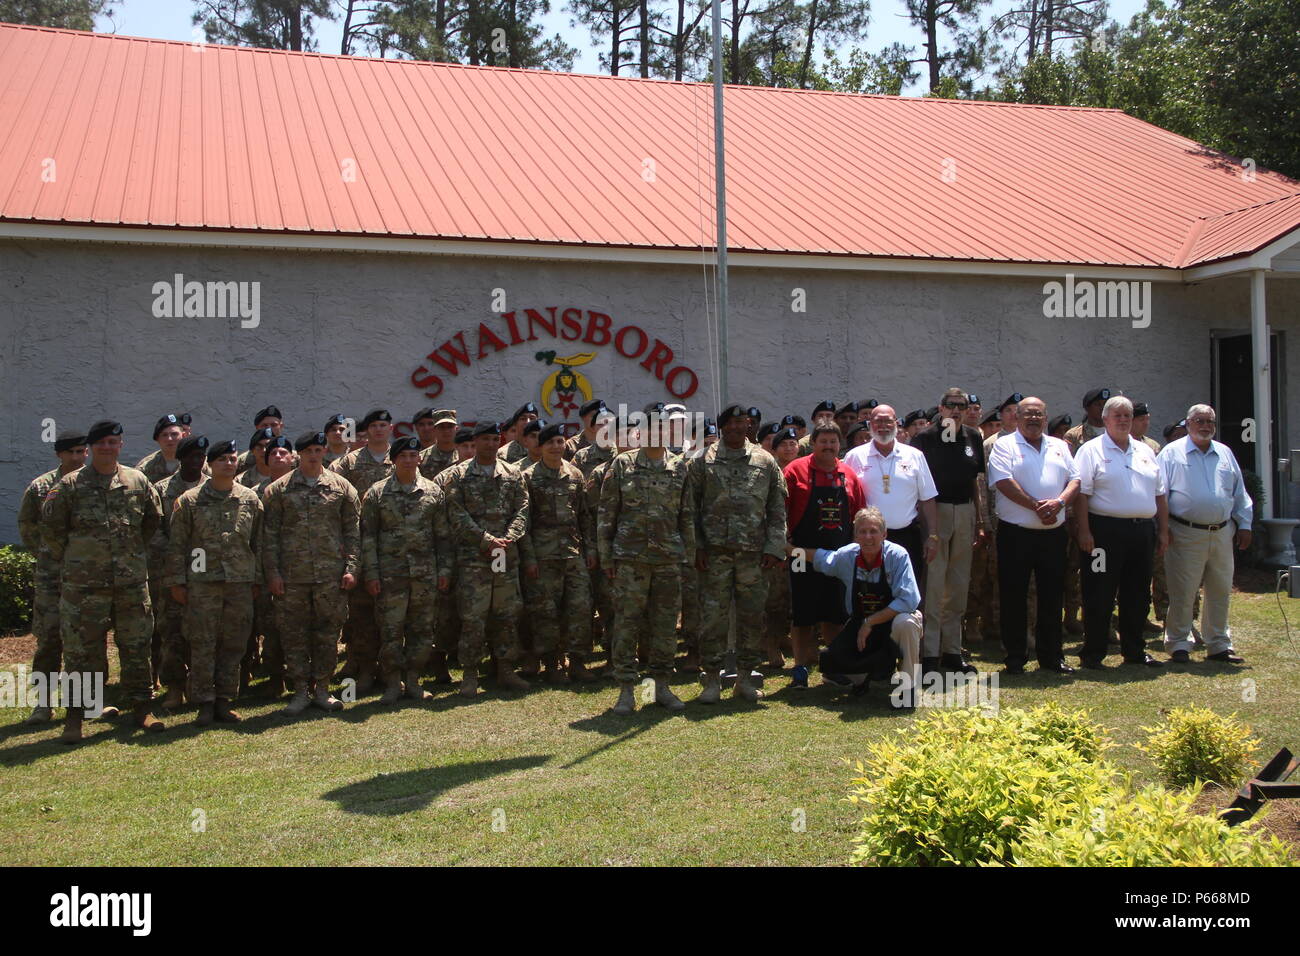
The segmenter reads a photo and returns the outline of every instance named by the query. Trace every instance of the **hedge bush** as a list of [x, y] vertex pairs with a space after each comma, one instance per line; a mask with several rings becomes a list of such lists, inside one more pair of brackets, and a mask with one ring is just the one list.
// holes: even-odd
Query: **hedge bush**
[[1084, 817], [1054, 807], [1026, 826], [1022, 840], [1013, 850], [1017, 866], [1119, 867], [1150, 866], [1295, 866], [1286, 844], [1276, 837], [1259, 832], [1256, 821], [1231, 828], [1217, 818], [1197, 813], [1192, 805], [1200, 791], [1199, 785], [1189, 791], [1175, 792], [1155, 785], [1134, 792], [1118, 788]]
[[1137, 745], [1151, 756], [1165, 782], [1172, 787], [1190, 787], [1200, 781], [1217, 783], [1234, 788], [1244, 782], [1252, 765], [1252, 755], [1259, 745], [1259, 740], [1252, 737], [1250, 728], [1236, 718], [1235, 714], [1223, 717], [1206, 708], [1189, 707], [1172, 709], [1167, 715], [1163, 723], [1155, 727], [1141, 727], [1148, 735], [1146, 745]]
[[7, 545], [0, 548], [0, 632], [19, 631], [25, 633], [30, 627], [34, 594], [34, 579], [35, 559], [27, 550]]
[[1053, 706], [1026, 711], [1008, 709], [995, 716], [976, 710], [943, 710], [921, 717], [912, 726], [875, 743], [864, 760], [858, 763], [849, 800], [865, 810], [850, 862], [883, 865], [962, 865], [1010, 861], [1013, 847], [1027, 826], [1051, 806], [1079, 813], [1100, 802], [1112, 786], [1113, 768], [1095, 758], [1104, 745], [1100, 732]]

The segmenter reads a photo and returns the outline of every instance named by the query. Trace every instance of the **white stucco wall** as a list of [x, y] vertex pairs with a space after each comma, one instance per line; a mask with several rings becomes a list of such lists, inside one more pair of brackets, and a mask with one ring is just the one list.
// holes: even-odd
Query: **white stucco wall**
[[[253, 411], [271, 402], [282, 407], [291, 437], [338, 411], [358, 416], [380, 405], [404, 419], [423, 404], [455, 406], [464, 418], [499, 417], [538, 395], [548, 370], [533, 355], [550, 347], [562, 355], [594, 350], [598, 357], [580, 368], [602, 398], [635, 406], [672, 396], [650, 372], [606, 346], [542, 338], [477, 358], [477, 327], [481, 321], [509, 342], [508, 323], [492, 309], [493, 289], [504, 289], [507, 310], [579, 308], [609, 314], [615, 329], [632, 323], [663, 340], [699, 376], [699, 391], [686, 402], [713, 415], [718, 405], [704, 313], [705, 280], [701, 268], [373, 254], [280, 252], [4, 240], [0, 255], [0, 541], [16, 541], [16, 508], [26, 482], [55, 463], [51, 447], [41, 441], [42, 420], [53, 418], [60, 428], [111, 416], [125, 423], [129, 464], [153, 450], [151, 423], [168, 411], [190, 411], [203, 434], [247, 440]], [[1155, 284], [1151, 327], [1135, 330], [1126, 319], [1044, 319], [1042, 279], [732, 268], [731, 277], [731, 398], [760, 406], [766, 416], [808, 412], [820, 398], [887, 400], [902, 412], [935, 403], [946, 385], [961, 385], [992, 401], [1016, 390], [1045, 397], [1051, 413], [1079, 413], [1079, 398], [1090, 387], [1110, 386], [1153, 405], [1153, 431], [1210, 395], [1210, 329], [1249, 329], [1249, 289], [1243, 278], [1190, 286]], [[188, 279], [260, 282], [260, 326], [245, 330], [235, 318], [154, 318], [152, 286], [180, 272]], [[445, 374], [443, 394], [430, 400], [410, 380], [428, 353], [462, 330], [473, 362], [455, 378]], [[1286, 367], [1300, 377], [1300, 279], [1269, 281], [1269, 319], [1274, 330], [1286, 330]], [[1300, 404], [1284, 393], [1290, 447], [1300, 447]], [[794, 289], [805, 289], [807, 312], [791, 311]]]

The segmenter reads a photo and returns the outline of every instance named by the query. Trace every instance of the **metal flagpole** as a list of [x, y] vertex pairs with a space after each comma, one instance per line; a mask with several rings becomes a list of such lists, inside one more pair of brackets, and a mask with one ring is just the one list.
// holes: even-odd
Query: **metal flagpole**
[[725, 162], [723, 128], [723, 77], [720, 0], [714, 0], [712, 7], [714, 98], [716, 209], [717, 217], [717, 270], [719, 289], [717, 298], [718, 318], [718, 339], [720, 407], [726, 407], [730, 401], [728, 366], [728, 303]]

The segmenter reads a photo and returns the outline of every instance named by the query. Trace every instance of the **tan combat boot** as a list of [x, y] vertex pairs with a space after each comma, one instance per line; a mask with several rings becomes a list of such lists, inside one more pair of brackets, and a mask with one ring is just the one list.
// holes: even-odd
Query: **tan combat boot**
[[169, 684], [166, 696], [163, 701], [163, 707], [170, 712], [180, 709], [184, 704], [184, 686], [179, 683]]
[[763, 692], [752, 683], [752, 673], [749, 667], [738, 668], [736, 684], [733, 690], [733, 698], [739, 698], [751, 702], [756, 702], [764, 697]]
[[328, 683], [323, 680], [317, 683], [311, 702], [314, 705], [328, 712], [341, 711], [344, 707], [343, 703], [333, 696], [329, 690]]
[[721, 688], [720, 673], [714, 669], [704, 673], [704, 690], [696, 699], [696, 703], [707, 704], [718, 704], [721, 698]]
[[669, 686], [666, 678], [656, 677], [654, 681], [655, 691], [655, 702], [673, 712], [684, 710], [685, 705], [673, 692]]
[[545, 679], [548, 684], [569, 684], [569, 676], [565, 671], [561, 662], [561, 654], [549, 654], [544, 657], [545, 667]]
[[305, 712], [309, 705], [310, 699], [306, 687], [304, 686], [298, 688], [295, 692], [290, 702], [286, 707], [283, 713], [288, 716], [297, 716]]
[[586, 669], [585, 665], [582, 659], [574, 655], [570, 655], [568, 663], [568, 676], [572, 682], [583, 683], [587, 683], [596, 682], [598, 679], [596, 675]]
[[420, 683], [422, 669], [418, 667], [412, 667], [405, 672], [405, 694], [408, 699], [423, 701], [432, 699], [433, 695], [423, 689]]
[[385, 689], [379, 702], [384, 705], [392, 705], [397, 703], [401, 699], [402, 693], [402, 685], [400, 673], [395, 671], [385, 675]]
[[460, 686], [459, 693], [462, 697], [469, 698], [475, 698], [477, 695], [478, 679], [478, 671], [477, 664], [464, 667], [462, 682]]
[[134, 721], [139, 728], [152, 732], [160, 732], [166, 730], [166, 725], [151, 714], [152, 702], [141, 702], [134, 705], [133, 712]]
[[452, 678], [449, 672], [447, 664], [447, 657], [445, 653], [440, 651], [435, 651], [432, 655], [431, 664], [435, 681], [438, 684], [443, 685], [452, 683]]
[[529, 683], [514, 672], [512, 663], [503, 659], [496, 659], [496, 676], [498, 684], [505, 690], [522, 691], [530, 689]]
[[616, 715], [623, 716], [632, 714], [635, 710], [635, 699], [634, 684], [629, 682], [621, 683], [619, 696], [611, 712]]
[[207, 726], [212, 724], [214, 720], [214, 702], [204, 702], [199, 705], [198, 712], [194, 722], [198, 726]]
[[82, 739], [82, 719], [83, 713], [82, 708], [68, 707], [66, 713], [64, 728], [60, 737], [60, 742], [69, 745], [79, 743]]
[[215, 701], [214, 712], [214, 716], [217, 721], [227, 723], [238, 723], [242, 721], [242, 717], [238, 713], [231, 709], [230, 700], [219, 698]]

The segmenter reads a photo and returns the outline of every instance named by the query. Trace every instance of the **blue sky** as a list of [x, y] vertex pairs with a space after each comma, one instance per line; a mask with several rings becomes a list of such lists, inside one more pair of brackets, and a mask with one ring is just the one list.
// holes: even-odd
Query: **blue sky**
[[[190, 41], [193, 34], [191, 19], [195, 4], [189, 0], [123, 0], [110, 21], [102, 21], [98, 28], [128, 35]], [[864, 45], [869, 50], [879, 50], [895, 42], [920, 46], [920, 32], [907, 22], [904, 0], [874, 0], [872, 20]], [[567, 42], [580, 50], [574, 69], [580, 72], [595, 72], [599, 69], [596, 50], [589, 33], [583, 28], [570, 26], [570, 15], [562, 10], [566, 0], [551, 0], [552, 10], [543, 20], [548, 36], [556, 32], [563, 34]], [[341, 24], [340, 20], [318, 24], [317, 35], [320, 53], [340, 53]], [[1145, 5], [1144, 0], [1110, 0], [1110, 16], [1124, 24]], [[993, 8], [999, 11], [1011, 8], [1010, 0], [995, 0]], [[922, 92], [919, 88], [907, 92]]]

